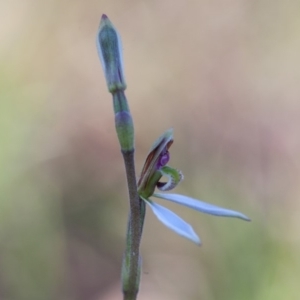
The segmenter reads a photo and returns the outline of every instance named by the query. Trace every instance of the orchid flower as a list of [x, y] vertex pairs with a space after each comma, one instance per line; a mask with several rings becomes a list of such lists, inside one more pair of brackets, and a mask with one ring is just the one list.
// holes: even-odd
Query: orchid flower
[[[167, 166], [170, 158], [169, 149], [173, 142], [173, 130], [169, 129], [154, 143], [147, 157], [138, 181], [137, 183], [135, 172], [135, 162], [134, 155], [135, 151], [134, 138], [134, 126], [127, 99], [125, 94], [126, 86], [124, 71], [121, 41], [120, 37], [116, 29], [105, 14], [103, 13], [96, 39], [98, 52], [103, 68], [106, 80], [108, 90], [112, 95], [116, 130], [123, 157], [125, 167], [129, 197], [130, 211], [126, 236], [126, 246], [123, 258], [121, 276], [124, 300], [135, 300], [139, 291], [141, 268], [141, 264], [140, 245], [145, 214], [145, 205], [149, 205], [156, 216], [163, 224], [174, 231], [178, 234], [187, 238], [200, 245], [200, 239], [190, 225], [173, 212], [166, 208], [154, 202], [150, 197], [156, 197], [177, 203], [208, 214], [219, 216], [234, 217], [249, 221], [251, 220], [241, 213], [223, 208], [194, 199], [183, 195], [163, 193], [155, 193], [156, 188], [162, 191], [168, 191], [176, 187], [183, 178], [182, 172]], [[163, 176], [167, 177], [167, 181], [162, 183], [161, 179]]]
[[[150, 197], [155, 197], [170, 201], [193, 209], [208, 214], [218, 216], [238, 218], [247, 221], [251, 221], [248, 217], [241, 213], [236, 211], [224, 208], [195, 199], [184, 195], [168, 193], [155, 193], [155, 189], [157, 188], [162, 191], [168, 191], [176, 187], [183, 180], [183, 174], [178, 170], [167, 166], [170, 158], [169, 149], [173, 142], [173, 129], [169, 129], [162, 135], [158, 138], [151, 148], [148, 154], [141, 173], [138, 183], [138, 191], [140, 198], [148, 204], [156, 216], [164, 225], [178, 234], [189, 239], [197, 244], [201, 244], [200, 239], [191, 226], [172, 211], [154, 202]], [[167, 182], [162, 182], [160, 181], [163, 176], [167, 177]]]

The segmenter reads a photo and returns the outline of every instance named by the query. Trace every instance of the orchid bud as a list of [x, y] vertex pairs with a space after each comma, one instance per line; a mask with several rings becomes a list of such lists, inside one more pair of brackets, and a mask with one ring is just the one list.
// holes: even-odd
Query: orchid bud
[[105, 14], [103, 14], [101, 20], [96, 40], [99, 58], [100, 58], [104, 71], [106, 79], [109, 92], [113, 93], [117, 91], [123, 91], [126, 89], [126, 85], [124, 76], [123, 71], [123, 64], [122, 49], [121, 40], [118, 33], [108, 18]]

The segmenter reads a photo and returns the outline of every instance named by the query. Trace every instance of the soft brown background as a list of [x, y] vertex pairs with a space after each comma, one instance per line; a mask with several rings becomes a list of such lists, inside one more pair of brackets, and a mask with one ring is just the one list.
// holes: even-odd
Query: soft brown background
[[235, 0], [229, 1], [170, 1], [60, 1], [15, 0], [0, 2], [0, 288], [0, 300], [100, 300], [121, 299], [119, 274], [125, 234], [128, 205], [124, 168], [114, 128], [111, 97], [107, 90], [94, 42], [101, 14], [106, 13], [118, 29], [123, 41], [127, 93], [136, 129], [136, 158], [139, 171], [151, 144], [165, 129], [174, 127], [175, 142], [171, 150], [172, 157], [170, 165], [183, 171], [186, 180], [175, 191], [246, 213], [252, 218], [252, 223], [207, 216], [178, 206], [166, 204], [193, 225], [204, 243], [200, 248], [163, 227], [148, 210], [142, 244], [143, 272], [140, 299], [263, 300], [299, 300], [300, 258], [299, 212], [300, 178], [300, 20], [300, 1]]

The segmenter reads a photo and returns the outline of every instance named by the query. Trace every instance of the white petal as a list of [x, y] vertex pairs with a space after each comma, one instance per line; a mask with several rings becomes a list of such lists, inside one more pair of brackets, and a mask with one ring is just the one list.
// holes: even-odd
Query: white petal
[[200, 239], [194, 231], [191, 225], [186, 222], [173, 212], [170, 210], [158, 204], [151, 201], [152, 200], [147, 200], [143, 199], [151, 208], [153, 212], [156, 216], [165, 226], [174, 231], [178, 234], [200, 245], [201, 244]]
[[204, 213], [214, 215], [216, 216], [231, 217], [239, 218], [247, 221], [251, 221], [248, 217], [241, 213], [236, 211], [227, 209], [210, 204], [193, 198], [182, 195], [176, 194], [164, 194], [156, 193], [152, 196], [159, 198], [174, 202]]

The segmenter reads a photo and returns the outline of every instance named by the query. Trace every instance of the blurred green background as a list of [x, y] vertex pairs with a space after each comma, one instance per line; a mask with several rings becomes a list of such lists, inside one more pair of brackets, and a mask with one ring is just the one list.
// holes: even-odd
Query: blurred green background
[[252, 223], [207, 216], [172, 204], [166, 204], [193, 225], [204, 243], [200, 248], [168, 230], [148, 211], [142, 244], [143, 272], [140, 299], [263, 300], [299, 300], [300, 261], [299, 257], [300, 241], [300, 137], [300, 1], [235, 0], [229, 1], [170, 1], [59, 1], [15, 0], [0, 2], [0, 240], [0, 300], [7, 300], [77, 300], [121, 299], [119, 274], [122, 254], [124, 248], [128, 203], [124, 168], [115, 132], [112, 105], [96, 50], [95, 38], [101, 15], [106, 13], [122, 35], [128, 97], [136, 128], [136, 156], [138, 173], [153, 141], [167, 128], [174, 127], [175, 142], [171, 149], [172, 158], [170, 165], [183, 171], [185, 179], [176, 191], [219, 205], [241, 211], [251, 217]]

